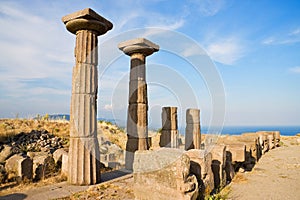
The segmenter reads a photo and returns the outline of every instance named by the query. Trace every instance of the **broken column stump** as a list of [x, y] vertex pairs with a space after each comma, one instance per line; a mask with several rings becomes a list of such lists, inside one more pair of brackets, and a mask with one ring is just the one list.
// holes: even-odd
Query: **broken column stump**
[[198, 109], [187, 109], [186, 112], [186, 122], [185, 141], [185, 148], [186, 150], [193, 149], [200, 149], [201, 141], [200, 121], [200, 110]]
[[162, 127], [160, 139], [160, 147], [167, 147], [174, 148], [178, 148], [178, 134], [177, 115], [177, 107], [163, 107], [161, 117], [162, 115]]

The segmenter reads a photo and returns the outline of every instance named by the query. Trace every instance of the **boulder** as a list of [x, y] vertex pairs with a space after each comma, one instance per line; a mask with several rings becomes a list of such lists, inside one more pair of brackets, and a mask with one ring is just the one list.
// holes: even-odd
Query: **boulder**
[[4, 163], [6, 159], [8, 159], [13, 153], [12, 149], [13, 151], [13, 148], [12, 147], [7, 145], [3, 145], [3, 148], [1, 152], [0, 153], [0, 163]]
[[198, 195], [198, 184], [196, 176], [190, 174], [190, 159], [182, 150], [171, 148], [162, 148], [156, 151], [136, 151], [133, 165], [134, 179], [134, 190], [135, 198], [141, 200], [158, 200], [156, 199], [165, 200], [173, 199], [180, 200], [184, 200], [197, 199]]
[[46, 154], [43, 152], [40, 153], [42, 154], [38, 154], [34, 156], [33, 161], [33, 166], [34, 180], [40, 180], [50, 176], [54, 171], [55, 173], [55, 163], [53, 158], [52, 155], [48, 154]]
[[32, 175], [33, 163], [32, 159], [27, 156], [16, 154], [11, 157], [6, 161], [5, 168], [8, 174], [8, 179], [16, 178], [18, 180], [22, 180], [27, 179], [31, 180], [32, 179]]

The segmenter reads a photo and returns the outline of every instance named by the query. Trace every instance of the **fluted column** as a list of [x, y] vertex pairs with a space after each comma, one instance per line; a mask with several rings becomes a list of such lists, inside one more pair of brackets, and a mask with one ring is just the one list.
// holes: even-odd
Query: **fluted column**
[[185, 142], [185, 150], [194, 149], [200, 149], [201, 141], [200, 119], [200, 110], [198, 109], [187, 109], [186, 114], [186, 123]]
[[163, 107], [162, 110], [162, 127], [160, 139], [160, 147], [167, 147], [174, 148], [178, 148], [178, 134], [177, 115], [177, 107]]
[[120, 43], [118, 47], [127, 55], [129, 55], [131, 59], [129, 89], [129, 101], [127, 117], [127, 138], [125, 162], [125, 166], [127, 170], [132, 170], [132, 166], [134, 158], [134, 152], [137, 150], [149, 150], [148, 137], [148, 104], [147, 95], [146, 72], [145, 67], [146, 61], [146, 57], [159, 50], [159, 46], [143, 38], [138, 38], [136, 39], [130, 40]]
[[100, 182], [100, 159], [99, 146], [97, 138], [97, 104], [98, 74], [97, 68], [98, 60], [98, 42], [97, 37], [105, 33], [112, 28], [112, 24], [92, 10], [88, 8], [83, 10], [73, 13], [62, 18], [62, 19], [66, 26], [67, 30], [76, 35], [75, 58], [75, 65], [73, 69], [72, 82], [71, 110], [70, 115], [70, 143], [68, 161], [68, 180], [71, 184], [82, 185], [88, 185], [95, 184]]

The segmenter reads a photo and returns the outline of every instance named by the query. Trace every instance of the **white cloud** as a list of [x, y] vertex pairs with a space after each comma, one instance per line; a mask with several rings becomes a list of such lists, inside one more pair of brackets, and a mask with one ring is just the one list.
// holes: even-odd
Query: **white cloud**
[[112, 110], [113, 106], [110, 104], [106, 104], [104, 107], [105, 110]]
[[224, 8], [226, 4], [225, 0], [213, 0], [215, 1], [209, 0], [191, 0], [192, 4], [194, 4], [198, 9], [202, 15], [207, 16], [213, 16], [217, 14], [219, 12]]
[[206, 46], [206, 51], [207, 49], [208, 54], [212, 59], [216, 61], [227, 65], [231, 65], [233, 64], [244, 55], [244, 49], [242, 45], [238, 42], [238, 40], [230, 38], [222, 41], [212, 43]]
[[300, 66], [295, 67], [289, 68], [289, 71], [293, 73], [300, 73]]
[[294, 30], [290, 33], [288, 34], [291, 35], [293, 36], [294, 35], [299, 35], [300, 33], [300, 28], [298, 28]]
[[264, 39], [262, 42], [262, 44], [269, 45], [273, 44], [275, 42], [273, 37], [269, 37], [271, 38]]

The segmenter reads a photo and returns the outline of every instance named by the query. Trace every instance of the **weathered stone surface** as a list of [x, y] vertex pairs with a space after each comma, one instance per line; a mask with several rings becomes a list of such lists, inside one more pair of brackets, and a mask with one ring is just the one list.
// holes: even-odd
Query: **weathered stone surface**
[[226, 163], [226, 146], [224, 145], [215, 145], [212, 150], [211, 152], [212, 156], [212, 169], [214, 176], [214, 188], [216, 189], [220, 187], [220, 186], [224, 186], [226, 183], [226, 175], [225, 171]]
[[274, 137], [273, 132], [269, 133], [268, 134], [267, 139], [268, 137], [269, 148], [270, 150], [274, 148], [275, 148], [275, 141]]
[[63, 154], [62, 157], [61, 173], [61, 175], [67, 176], [68, 174], [68, 154]]
[[96, 13], [96, 12], [89, 8], [86, 8], [86, 9], [78, 11], [63, 17], [62, 20], [66, 26], [67, 30], [74, 34], [79, 30], [89, 30], [96, 31], [97, 35], [101, 35], [112, 29], [113, 26], [111, 22]]
[[280, 131], [276, 131], [274, 132], [275, 142], [275, 146], [278, 147], [280, 146]]
[[7, 179], [7, 175], [4, 165], [0, 164], [0, 184], [5, 182]]
[[198, 196], [198, 185], [196, 177], [194, 175], [190, 175], [190, 160], [188, 156], [184, 154], [182, 150], [170, 148], [162, 148], [157, 151], [137, 151], [135, 156], [134, 167], [134, 192], [136, 199], [147, 200], [154, 200], [179, 199], [177, 200], [186, 199], [196, 199]]
[[185, 136], [185, 148], [186, 150], [193, 149], [200, 149], [201, 141], [201, 137], [200, 124], [198, 123], [190, 124], [189, 122], [187, 125], [186, 123]]
[[139, 80], [131, 80], [129, 83], [129, 103], [140, 103], [147, 104], [147, 83], [146, 85], [145, 81]]
[[52, 156], [53, 155], [46, 155], [42, 153], [43, 154], [37, 155], [35, 155], [33, 159], [33, 176], [34, 180], [40, 180], [50, 176], [51, 174], [51, 173], [55, 172], [55, 162]]
[[163, 107], [162, 110], [162, 129], [165, 130], [177, 130], [177, 107]]
[[244, 144], [229, 144], [231, 145], [226, 145], [226, 151], [228, 151], [231, 156], [232, 163], [233, 162], [244, 162], [246, 157], [245, 158], [246, 152], [246, 145]]
[[6, 162], [5, 161], [6, 159], [10, 157], [13, 153], [12, 149], [13, 151], [13, 148], [11, 146], [5, 145], [4, 146], [0, 153], [0, 163]]
[[63, 154], [67, 154], [67, 153], [64, 149], [60, 148], [62, 149], [57, 149], [53, 154], [53, 158], [55, 162], [55, 164], [56, 164], [61, 166]]
[[162, 130], [161, 133], [160, 140], [160, 144], [159, 142], [160, 147], [179, 148], [178, 147], [178, 130]]
[[159, 50], [159, 46], [144, 38], [137, 38], [135, 39], [130, 40], [123, 42], [121, 42], [118, 46], [118, 48], [126, 54], [129, 55], [131, 55], [135, 53], [141, 53], [146, 56], [148, 56], [155, 52]]
[[200, 124], [200, 111], [201, 110], [197, 109], [190, 108], [186, 110], [186, 123], [189, 124]]
[[8, 178], [10, 179], [13, 178], [22, 179], [27, 179], [31, 180], [32, 179], [33, 165], [33, 161], [29, 157], [25, 157], [21, 155], [16, 154], [9, 158], [6, 162], [5, 167], [8, 174]]
[[128, 109], [127, 128], [127, 133], [130, 139], [131, 137], [135, 138], [147, 138], [148, 136], [148, 117], [147, 119], [148, 113], [148, 108], [147, 104], [129, 104]]
[[99, 147], [97, 138], [70, 138], [70, 145], [68, 159], [69, 162], [68, 167], [68, 180], [71, 184], [84, 185], [88, 185], [95, 184], [100, 182], [100, 164]]
[[68, 163], [68, 180], [71, 184], [84, 185], [97, 184], [100, 180], [100, 161], [99, 147], [96, 135], [97, 135], [97, 100], [98, 78], [97, 66], [98, 62], [98, 41], [97, 36], [101, 35], [112, 29], [113, 24], [89, 8], [83, 10], [73, 13], [62, 18], [62, 20], [66, 26], [67, 30], [76, 35], [76, 43], [75, 52], [76, 64], [73, 69], [71, 107], [70, 120], [70, 146]]
[[191, 149], [185, 152], [185, 153], [190, 159], [190, 172], [196, 176], [198, 181], [198, 183], [203, 183], [203, 185], [200, 184], [201, 192], [202, 194], [206, 195], [211, 193], [214, 188], [214, 177], [212, 169], [212, 155], [211, 153], [204, 150], [195, 149]]

